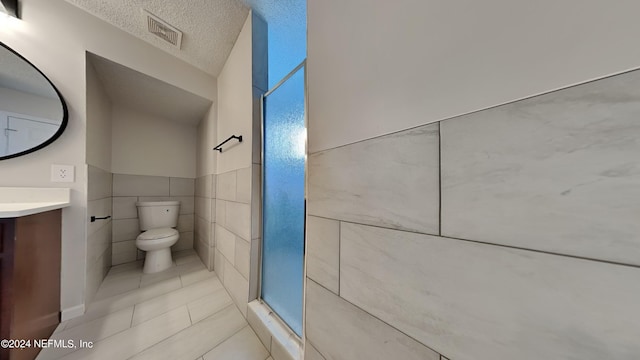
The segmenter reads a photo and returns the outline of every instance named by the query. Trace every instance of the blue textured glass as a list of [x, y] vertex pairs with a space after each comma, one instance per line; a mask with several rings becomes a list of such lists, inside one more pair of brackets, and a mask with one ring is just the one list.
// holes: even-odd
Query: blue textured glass
[[304, 230], [305, 202], [304, 198], [305, 174], [305, 152], [306, 134], [304, 110], [304, 68], [301, 68], [289, 79], [264, 99], [264, 110], [263, 219], [262, 298], [299, 336], [302, 332]]
[[307, 0], [244, 0], [248, 5], [266, 20], [268, 27], [268, 67], [269, 89], [274, 86], [306, 58], [307, 48], [306, 44], [307, 30]]

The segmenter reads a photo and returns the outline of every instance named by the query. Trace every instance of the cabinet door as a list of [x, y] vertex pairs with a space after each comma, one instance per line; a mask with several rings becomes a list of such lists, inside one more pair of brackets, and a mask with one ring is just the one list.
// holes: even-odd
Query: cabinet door
[[[15, 235], [15, 219], [0, 219], [0, 339], [10, 339], [10, 330], [12, 319], [12, 307], [13, 289], [11, 285], [12, 271], [13, 247]], [[0, 359], [9, 359], [9, 349], [0, 348]]]
[[[46, 339], [51, 335], [59, 323], [60, 305], [60, 276], [61, 210], [46, 212], [17, 218], [16, 223], [15, 249], [13, 259], [13, 273], [12, 277], [13, 303], [11, 338], [18, 339]], [[30, 360], [35, 358], [39, 350], [37, 347], [21, 351], [14, 350], [11, 354], [11, 360]]]

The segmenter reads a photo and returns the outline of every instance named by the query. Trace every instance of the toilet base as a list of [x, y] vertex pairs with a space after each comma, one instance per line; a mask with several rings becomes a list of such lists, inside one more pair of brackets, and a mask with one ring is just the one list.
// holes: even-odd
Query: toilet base
[[172, 260], [170, 247], [162, 248], [164, 249], [146, 251], [144, 262], [143, 273], [147, 274], [160, 272], [170, 268], [173, 264]]

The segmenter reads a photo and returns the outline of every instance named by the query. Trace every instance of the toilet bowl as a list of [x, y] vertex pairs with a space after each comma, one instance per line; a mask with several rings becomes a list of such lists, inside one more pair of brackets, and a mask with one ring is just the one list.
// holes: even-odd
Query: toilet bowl
[[159, 202], [137, 202], [138, 216], [141, 230], [146, 230], [136, 238], [136, 245], [138, 249], [145, 251], [145, 255], [143, 273], [156, 273], [167, 269], [172, 266], [171, 252], [170, 247], [178, 241], [179, 237], [179, 233], [175, 228], [177, 224], [180, 203], [177, 201], [163, 201]]
[[143, 232], [136, 238], [136, 245], [138, 249], [146, 252], [145, 256], [143, 272], [146, 273], [153, 273], [165, 270], [172, 266], [172, 260], [170, 248], [173, 245], [179, 240], [179, 234], [177, 230], [170, 228], [161, 228], [159, 229], [154, 229]]

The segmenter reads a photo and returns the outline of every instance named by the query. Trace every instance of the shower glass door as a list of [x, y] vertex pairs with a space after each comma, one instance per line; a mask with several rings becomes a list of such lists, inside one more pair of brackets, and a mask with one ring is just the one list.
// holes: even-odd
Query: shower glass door
[[305, 107], [305, 68], [303, 62], [263, 97], [263, 240], [261, 297], [295, 333], [301, 336], [302, 332], [304, 236], [305, 230], [305, 164], [306, 142]]

